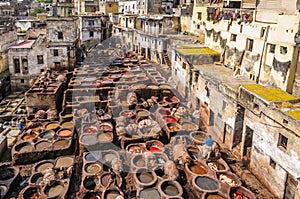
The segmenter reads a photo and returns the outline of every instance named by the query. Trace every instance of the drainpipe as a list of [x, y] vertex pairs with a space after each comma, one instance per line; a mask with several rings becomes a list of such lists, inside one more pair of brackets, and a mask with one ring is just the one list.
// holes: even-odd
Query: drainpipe
[[259, 68], [258, 75], [256, 79], [256, 83], [258, 84], [259, 83], [259, 79], [261, 71], [263, 59], [265, 56], [265, 50], [268, 36], [270, 27], [269, 24], [266, 29], [264, 40], [262, 51], [259, 63]]

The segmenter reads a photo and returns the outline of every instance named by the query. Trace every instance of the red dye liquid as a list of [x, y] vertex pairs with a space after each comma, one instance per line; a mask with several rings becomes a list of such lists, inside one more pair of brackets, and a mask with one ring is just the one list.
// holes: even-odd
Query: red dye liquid
[[161, 149], [159, 147], [155, 146], [151, 146], [150, 148], [150, 152], [161, 152]]
[[87, 128], [85, 131], [85, 133], [96, 133], [98, 131], [96, 129], [92, 128]]

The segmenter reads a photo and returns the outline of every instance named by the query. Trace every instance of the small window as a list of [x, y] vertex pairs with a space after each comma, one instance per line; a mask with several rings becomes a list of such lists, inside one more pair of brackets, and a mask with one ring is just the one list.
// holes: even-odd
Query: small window
[[237, 35], [235, 34], [231, 34], [231, 38], [230, 41], [236, 41]]
[[15, 58], [14, 61], [15, 74], [16, 73], [20, 73], [20, 63], [19, 58]]
[[202, 20], [202, 12], [198, 12], [198, 20]]
[[250, 51], [251, 53], [253, 49], [253, 39], [247, 39], [246, 46], [246, 50]]
[[186, 69], [187, 64], [184, 62], [183, 61], [182, 68], [185, 69]]
[[94, 20], [88, 20], [88, 24], [89, 26], [93, 26], [94, 24]]
[[223, 101], [222, 108], [223, 111], [225, 111], [228, 105], [229, 104], [225, 101]]
[[209, 126], [213, 126], [214, 124], [214, 113], [211, 109], [210, 111], [210, 117], [209, 122]]
[[112, 5], [113, 4], [109, 3], [109, 7], [112, 7]]
[[284, 119], [283, 118], [283, 123], [284, 125], [288, 125], [288, 121]]
[[287, 47], [281, 46], [280, 47], [280, 54], [287, 54]]
[[94, 32], [92, 31], [90, 31], [90, 37], [94, 37]]
[[37, 63], [40, 64], [44, 64], [43, 55], [37, 55]]
[[63, 39], [63, 32], [58, 32], [58, 39]]
[[53, 52], [54, 56], [59, 56], [58, 50], [56, 49], [54, 49]]
[[272, 44], [269, 44], [269, 53], [275, 53], [275, 49], [276, 45]]
[[276, 167], [276, 163], [271, 157], [270, 160], [269, 164], [274, 170]]
[[260, 37], [262, 38], [264, 36], [265, 32], [265, 28], [262, 28]]
[[20, 82], [23, 83], [25, 82], [24, 79], [21, 79]]
[[197, 25], [197, 29], [200, 29], [200, 25]]
[[288, 138], [283, 135], [279, 133], [278, 146], [279, 147], [284, 148], [282, 149], [287, 149]]

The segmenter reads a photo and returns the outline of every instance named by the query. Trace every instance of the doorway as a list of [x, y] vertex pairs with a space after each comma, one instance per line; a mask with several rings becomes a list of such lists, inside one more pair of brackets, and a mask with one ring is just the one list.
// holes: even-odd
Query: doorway
[[286, 182], [285, 184], [284, 199], [294, 199], [298, 184], [297, 180], [292, 177], [289, 173], [287, 173]]
[[245, 166], [249, 167], [251, 158], [252, 145], [253, 135], [253, 131], [250, 127], [246, 126], [246, 130], [245, 134], [246, 133], [244, 142], [243, 153], [243, 159], [245, 160], [246, 164]]

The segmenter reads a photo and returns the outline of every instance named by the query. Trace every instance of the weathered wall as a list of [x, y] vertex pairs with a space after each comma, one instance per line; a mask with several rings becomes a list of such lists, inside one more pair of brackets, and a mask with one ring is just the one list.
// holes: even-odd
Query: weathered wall
[[0, 72], [2, 72], [8, 69], [8, 47], [14, 44], [16, 44], [17, 40], [17, 33], [14, 29], [13, 31], [10, 31], [1, 35], [0, 36]]

